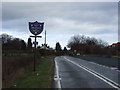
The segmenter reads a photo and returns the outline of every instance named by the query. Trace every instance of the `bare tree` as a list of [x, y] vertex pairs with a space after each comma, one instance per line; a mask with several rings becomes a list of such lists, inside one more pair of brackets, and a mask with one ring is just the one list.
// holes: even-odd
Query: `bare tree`
[[4, 44], [12, 40], [13, 38], [13, 37], [7, 34], [3, 34], [1, 35], [0, 35], [2, 38], [2, 44]]
[[1, 35], [2, 39], [2, 49], [7, 51], [10, 50], [23, 50], [24, 47], [24, 50], [26, 45], [24, 44], [26, 44], [24, 40], [17, 38], [14, 37], [10, 35], [6, 34], [3, 34]]
[[69, 47], [67, 48], [70, 48], [72, 52], [76, 52], [77, 53], [78, 52], [82, 54], [98, 54], [103, 53], [103, 48], [104, 48], [108, 45], [107, 42], [106, 42], [102, 40], [97, 40], [97, 39], [93, 37], [91, 38], [92, 37], [87, 37], [83, 35], [76, 35], [72, 37], [71, 38], [69, 41], [67, 46]]

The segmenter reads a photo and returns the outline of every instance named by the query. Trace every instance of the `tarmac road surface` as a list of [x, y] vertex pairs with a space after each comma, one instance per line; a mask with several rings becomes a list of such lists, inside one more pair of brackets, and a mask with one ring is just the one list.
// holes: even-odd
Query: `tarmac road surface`
[[55, 58], [55, 73], [54, 77], [55, 83], [55, 88], [115, 88], [120, 89], [120, 85], [119, 85], [120, 83], [118, 82], [119, 80], [118, 76], [120, 75], [120, 72], [109, 68], [107, 67], [106, 67], [93, 63], [80, 59], [67, 56], [60, 56]]

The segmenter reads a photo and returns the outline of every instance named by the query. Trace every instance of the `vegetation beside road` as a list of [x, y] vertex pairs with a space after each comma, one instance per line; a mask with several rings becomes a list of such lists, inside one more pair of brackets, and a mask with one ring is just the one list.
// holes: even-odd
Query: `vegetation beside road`
[[[67, 50], [65, 46], [63, 50], [59, 42], [56, 43], [55, 49], [54, 49], [47, 45], [49, 44], [42, 44], [42, 46], [39, 45], [36, 49], [33, 47], [31, 38], [28, 38], [28, 42], [25, 42], [24, 40], [17, 38], [15, 38], [9, 35], [5, 34], [3, 34], [2, 36], [1, 34], [2, 40], [2, 57], [3, 55], [2, 62], [2, 84], [3, 88], [8, 88], [12, 85], [13, 88], [43, 88], [50, 87], [51, 75], [52, 72], [47, 72], [53, 69], [53, 65], [51, 60], [50, 59], [54, 57], [52, 56], [47, 56], [50, 55], [59, 56], [64, 55], [68, 55], [72, 56], [79, 55], [81, 55], [77, 57], [80, 58], [97, 63], [105, 65], [112, 67], [118, 67], [118, 62], [117, 58], [111, 58], [110, 57], [114, 56], [120, 56], [120, 49], [118, 46], [114, 47], [108, 45], [107, 42], [100, 40], [97, 39], [93, 37], [89, 37], [82, 35], [78, 35], [72, 36], [68, 43], [67, 47], [71, 49]], [[35, 49], [36, 51], [36, 59], [37, 57], [36, 64], [38, 65], [37, 68], [37, 70], [34, 74], [33, 71], [34, 51]], [[80, 56], [83, 55], [90, 55], [105, 56], [109, 56], [109, 57], [109, 58], [103, 57], [89, 56]], [[15, 84], [17, 80], [18, 81], [16, 85], [13, 85], [14, 82]], [[21, 78], [25, 77], [24, 78], [24, 79]]]
[[53, 72], [53, 61], [52, 63], [53, 56], [45, 56], [47, 57], [42, 57], [42, 58], [37, 67], [36, 66], [36, 70], [34, 73], [33, 71], [26, 74], [26, 76], [18, 81], [16, 84], [11, 87], [12, 88], [51, 88], [52, 84]]
[[120, 56], [120, 47], [119, 45], [113, 46], [110, 45], [106, 42], [100, 39], [97, 39], [93, 37], [90, 37], [82, 35], [76, 35], [72, 37], [71, 38], [69, 41], [67, 46], [70, 48], [71, 54], [72, 55], [77, 55], [75, 54], [80, 53], [80, 55], [96, 55], [105, 56], [103, 55], [110, 56]]
[[5, 56], [7, 55], [3, 55], [2, 60], [2, 87], [4, 88], [8, 88], [9, 87], [16, 81], [20, 78], [24, 76], [25, 74], [25, 72], [27, 72], [33, 68], [33, 63], [32, 65], [33, 61], [33, 55], [31, 54], [32, 55], [25, 54], [27, 55], [9, 55]]
[[[40, 82], [38, 82], [39, 83], [39, 85], [42, 85], [40, 87], [44, 87], [45, 82], [46, 84], [49, 84], [49, 85], [47, 85], [47, 87], [50, 87], [51, 85], [50, 85], [51, 83], [50, 82], [51, 82], [51, 77], [52, 76], [51, 74], [53, 69], [53, 64], [51, 59], [53, 59], [53, 56], [45, 56], [44, 57], [38, 54], [37, 56], [37, 60], [36, 60], [36, 72], [35, 73], [32, 73], [33, 72], [33, 60], [34, 60], [34, 57], [33, 54], [24, 54], [24, 55], [18, 55], [17, 53], [16, 55], [7, 55], [7, 56], [6, 55], [3, 55], [3, 58], [2, 58], [3, 60], [2, 60], [2, 65], [3, 67], [2, 67], [2, 86], [3, 88], [8, 88], [11, 87], [11, 85], [13, 85], [12, 87], [14, 87], [14, 85], [13, 84], [17, 83], [17, 85], [18, 87], [17, 88], [21, 87], [21, 88], [24, 87], [24, 88], [29, 88], [29, 86], [27, 86], [27, 83], [29, 84], [31, 83], [34, 82], [34, 80], [40, 80]], [[33, 81], [32, 80], [28, 83], [27, 80], [30, 81], [28, 80], [30, 77], [34, 77], [34, 78], [32, 78], [33, 79]], [[39, 75], [37, 76], [37, 78], [34, 75], [36, 75], [37, 72]], [[49, 80], [47, 82], [43, 81], [43, 78], [44, 80]], [[33, 87], [36, 88], [36, 87], [34, 87], [35, 85], [33, 84], [34, 86]], [[37, 83], [37, 81], [35, 81]], [[24, 82], [26, 82], [26, 84]], [[32, 87], [32, 85], [30, 85]], [[23, 81], [26, 80], [26, 81]], [[45, 74], [43, 75], [43, 74]], [[27, 78], [25, 79], [25, 78]], [[40, 78], [38, 79], [38, 78]], [[50, 78], [48, 79], [48, 78]], [[38, 77], [39, 76], [39, 77]], [[23, 79], [24, 78], [24, 79]], [[36, 79], [35, 78], [36, 78]], [[46, 79], [45, 78], [46, 78]], [[42, 81], [41, 80], [42, 80]], [[24, 84], [23, 84], [24, 83]]]

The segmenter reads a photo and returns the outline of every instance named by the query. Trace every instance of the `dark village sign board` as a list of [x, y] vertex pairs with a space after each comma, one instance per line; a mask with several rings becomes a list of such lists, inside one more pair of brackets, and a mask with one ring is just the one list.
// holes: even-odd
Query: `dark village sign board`
[[39, 22], [35, 21], [36, 22], [29, 22], [29, 29], [31, 33], [35, 35], [39, 35], [43, 30], [44, 26], [44, 23], [43, 22]]

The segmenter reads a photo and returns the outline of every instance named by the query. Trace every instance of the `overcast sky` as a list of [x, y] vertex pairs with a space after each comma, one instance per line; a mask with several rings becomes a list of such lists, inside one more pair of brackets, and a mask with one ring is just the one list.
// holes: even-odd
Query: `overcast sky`
[[[35, 21], [44, 22], [45, 24], [43, 32], [40, 35], [43, 37], [37, 39], [40, 45], [44, 43], [44, 32], [46, 29], [47, 33], [47, 44], [54, 48], [56, 43], [56, 42], [60, 42], [60, 43], [63, 49], [65, 45], [66, 46], [71, 36], [78, 35], [83, 35], [91, 37], [94, 37], [98, 39], [101, 39], [109, 43], [110, 44], [114, 43], [118, 41], [118, 3], [116, 2], [68, 2], [42, 2], [15, 2], [3, 2], [2, 5], [2, 32], [0, 30], [0, 33], [7, 33], [7, 34], [23, 39], [27, 42], [27, 40], [31, 34], [29, 31], [28, 24], [28, 22]], [[33, 38], [32, 41], [34, 40]]]

